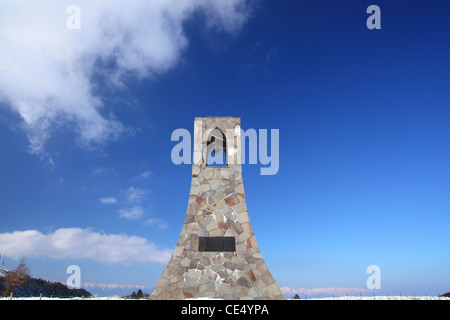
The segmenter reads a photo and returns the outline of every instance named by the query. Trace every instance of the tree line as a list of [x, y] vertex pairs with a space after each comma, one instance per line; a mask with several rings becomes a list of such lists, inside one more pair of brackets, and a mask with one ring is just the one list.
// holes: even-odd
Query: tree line
[[37, 296], [72, 297], [88, 297], [92, 295], [84, 289], [69, 289], [66, 285], [59, 282], [54, 282], [42, 279], [36, 279], [31, 276], [29, 267], [26, 264], [24, 258], [22, 258], [17, 268], [6, 272], [3, 277], [0, 277], [0, 294], [3, 296], [15, 296], [26, 297]]

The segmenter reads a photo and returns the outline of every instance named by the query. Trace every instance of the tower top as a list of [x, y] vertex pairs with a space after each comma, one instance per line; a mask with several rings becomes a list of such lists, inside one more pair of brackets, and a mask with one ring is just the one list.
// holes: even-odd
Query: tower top
[[194, 141], [193, 164], [202, 167], [208, 166], [208, 159], [211, 155], [211, 151], [215, 151], [215, 156], [218, 149], [220, 154], [223, 154], [223, 163], [225, 167], [233, 166], [235, 170], [241, 170], [240, 166], [241, 162], [241, 146], [240, 135], [241, 133], [240, 118], [236, 117], [196, 117], [194, 123]]

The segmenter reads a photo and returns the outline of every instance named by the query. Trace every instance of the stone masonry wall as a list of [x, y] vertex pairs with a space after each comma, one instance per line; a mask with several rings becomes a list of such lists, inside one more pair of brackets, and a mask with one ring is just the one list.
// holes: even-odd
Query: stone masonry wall
[[[286, 299], [265, 264], [251, 226], [246, 204], [241, 167], [240, 163], [230, 164], [226, 167], [206, 167], [206, 144], [208, 132], [217, 127], [227, 135], [227, 154], [231, 157], [240, 157], [240, 118], [225, 118], [209, 117], [207, 118], [196, 118], [194, 133], [194, 163], [192, 169], [192, 180], [187, 213], [182, 230], [171, 259], [151, 294], [150, 299], [178, 299], [202, 297], [229, 299]], [[236, 237], [236, 252], [198, 252], [199, 237], [224, 237]]]

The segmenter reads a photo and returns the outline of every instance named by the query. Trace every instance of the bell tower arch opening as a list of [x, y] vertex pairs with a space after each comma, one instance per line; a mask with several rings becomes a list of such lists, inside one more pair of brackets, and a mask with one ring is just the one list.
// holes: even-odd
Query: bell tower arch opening
[[210, 131], [210, 133], [207, 139], [207, 157], [206, 166], [215, 167], [227, 167], [227, 146], [226, 137], [224, 133], [217, 127]]

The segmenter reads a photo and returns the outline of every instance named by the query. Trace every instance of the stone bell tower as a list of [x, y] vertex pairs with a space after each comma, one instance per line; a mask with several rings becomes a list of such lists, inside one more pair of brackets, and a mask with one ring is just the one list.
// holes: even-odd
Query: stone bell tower
[[194, 119], [194, 142], [192, 179], [187, 213], [181, 233], [171, 258], [150, 296], [150, 299], [178, 299], [206, 297], [228, 299], [286, 299], [265, 264], [250, 223], [245, 197], [241, 164], [241, 135], [240, 118], [226, 117], [204, 117]]

